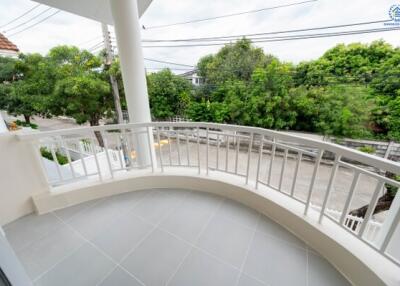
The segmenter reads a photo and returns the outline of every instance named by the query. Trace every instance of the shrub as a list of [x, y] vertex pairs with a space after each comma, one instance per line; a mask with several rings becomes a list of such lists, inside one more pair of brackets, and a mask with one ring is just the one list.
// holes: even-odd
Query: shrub
[[[53, 158], [51, 151], [50, 151], [45, 147], [41, 147], [40, 149], [41, 155], [45, 158], [50, 159], [48, 160], [54, 161]], [[55, 152], [57, 159], [57, 160], [60, 165], [64, 165], [68, 163], [68, 158], [60, 153], [59, 152]]]
[[16, 120], [15, 122], [17, 126], [29, 127], [33, 129], [38, 129], [38, 125], [33, 123], [27, 123], [23, 121], [20, 120]]
[[376, 151], [377, 150], [373, 147], [368, 145], [364, 145], [366, 146], [358, 147], [357, 149], [362, 152], [370, 154], [374, 154]]

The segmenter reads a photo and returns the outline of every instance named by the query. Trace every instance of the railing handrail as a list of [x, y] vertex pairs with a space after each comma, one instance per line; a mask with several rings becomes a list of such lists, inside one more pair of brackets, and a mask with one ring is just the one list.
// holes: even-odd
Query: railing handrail
[[148, 122], [144, 123], [135, 123], [117, 124], [97, 126], [63, 129], [48, 131], [37, 131], [28, 133], [18, 132], [17, 137], [21, 140], [36, 140], [47, 137], [77, 134], [85, 134], [89, 131], [107, 131], [111, 130], [124, 129], [152, 127], [163, 127], [167, 126], [174, 127], [199, 128], [220, 129], [237, 132], [255, 133], [266, 136], [270, 136], [283, 141], [289, 141], [294, 143], [307, 145], [322, 150], [331, 152], [366, 165], [370, 165], [379, 169], [391, 172], [396, 174], [400, 174], [400, 164], [390, 160], [369, 154], [343, 146], [335, 144], [330, 142], [320, 141], [311, 138], [307, 138], [278, 131], [256, 127], [222, 124], [202, 122]]

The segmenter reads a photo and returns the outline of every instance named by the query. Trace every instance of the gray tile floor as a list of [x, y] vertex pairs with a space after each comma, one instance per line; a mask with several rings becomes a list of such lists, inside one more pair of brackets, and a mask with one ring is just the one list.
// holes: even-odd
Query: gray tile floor
[[148, 286], [171, 285], [191, 286], [234, 285], [238, 286], [285, 285], [350, 285], [347, 281], [324, 259], [313, 251], [304, 243], [274, 222], [254, 211], [236, 202], [209, 194], [179, 190], [149, 190], [124, 194], [86, 203], [41, 216], [32, 215], [24, 217], [5, 226], [6, 235], [35, 285], [63, 286], [96, 285], [107, 286], [144, 285]]

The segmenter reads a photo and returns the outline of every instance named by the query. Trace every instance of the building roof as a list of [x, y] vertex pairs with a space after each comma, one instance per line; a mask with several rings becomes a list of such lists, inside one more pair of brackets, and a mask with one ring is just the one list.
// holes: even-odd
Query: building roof
[[6, 50], [10, 51], [19, 52], [19, 50], [15, 44], [14, 44], [9, 40], [1, 33], [0, 34], [0, 50]]
[[195, 69], [181, 74], [178, 74], [183, 77], [189, 77], [197, 73], [197, 71], [199, 70]]

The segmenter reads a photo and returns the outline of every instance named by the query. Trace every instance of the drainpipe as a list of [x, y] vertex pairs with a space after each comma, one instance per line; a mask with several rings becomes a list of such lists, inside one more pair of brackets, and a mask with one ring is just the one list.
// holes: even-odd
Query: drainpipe
[[[139, 17], [137, 0], [111, 0], [110, 3], [114, 24], [119, 54], [122, 75], [129, 116], [130, 123], [140, 123], [151, 122], [151, 118], [148, 95], [143, 54], [141, 44], [141, 39]], [[151, 165], [151, 157], [155, 154], [154, 150], [153, 137], [146, 134], [133, 135], [133, 143], [136, 149], [137, 159], [139, 167], [145, 167]], [[143, 128], [139, 130], [137, 128], [135, 132], [147, 130]]]

